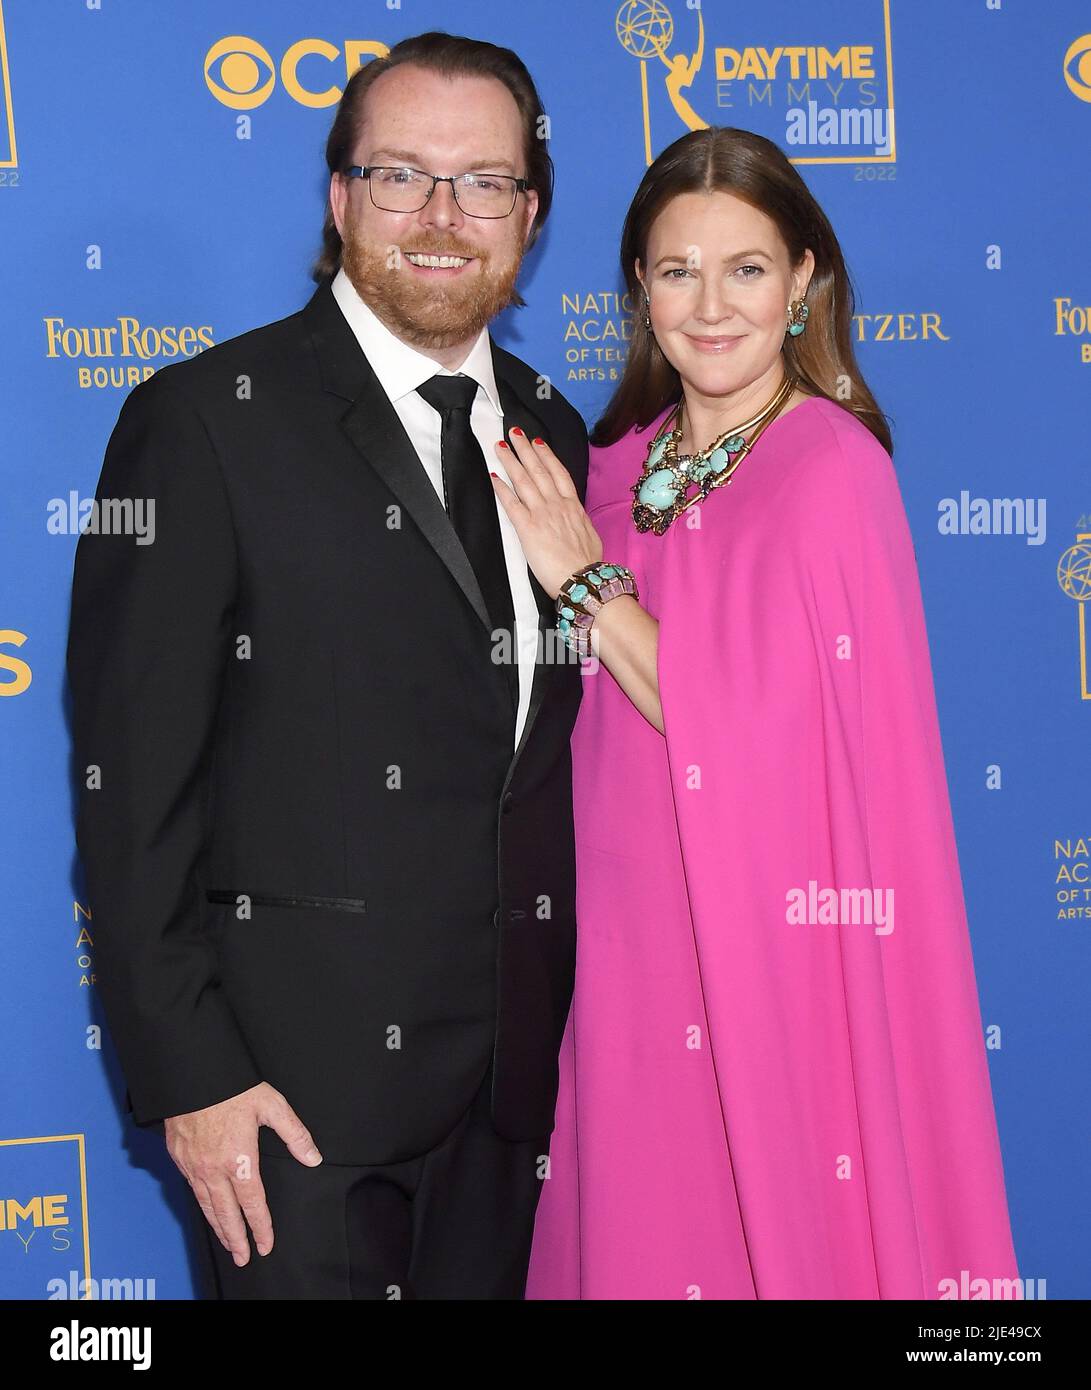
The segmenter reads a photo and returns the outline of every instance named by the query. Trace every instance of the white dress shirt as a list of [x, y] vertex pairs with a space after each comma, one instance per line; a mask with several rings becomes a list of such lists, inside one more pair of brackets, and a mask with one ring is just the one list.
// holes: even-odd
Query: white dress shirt
[[[487, 467], [510, 483], [506, 469], [496, 455], [494, 444], [505, 437], [503, 412], [495, 379], [488, 328], [483, 328], [458, 371], [453, 373], [396, 336], [362, 300], [342, 266], [332, 281], [332, 292], [378, 380], [395, 409], [442, 504], [441, 416], [416, 390], [434, 375], [466, 375], [479, 384], [471, 409], [471, 429], [481, 447]], [[523, 551], [514, 527], [498, 499], [496, 504], [514, 611], [518, 654], [518, 704], [515, 732], [515, 747], [519, 742], [528, 711], [537, 650], [539, 615]]]

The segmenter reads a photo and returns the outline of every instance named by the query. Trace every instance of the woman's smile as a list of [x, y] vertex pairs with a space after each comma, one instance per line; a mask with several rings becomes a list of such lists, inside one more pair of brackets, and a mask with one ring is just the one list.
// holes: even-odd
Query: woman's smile
[[685, 333], [686, 339], [699, 351], [707, 353], [721, 353], [730, 351], [745, 339], [746, 334], [730, 335], [697, 335]]

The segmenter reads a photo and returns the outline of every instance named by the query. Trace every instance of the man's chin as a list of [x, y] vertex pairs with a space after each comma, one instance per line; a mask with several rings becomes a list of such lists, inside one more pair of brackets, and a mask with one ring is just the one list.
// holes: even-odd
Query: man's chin
[[518, 264], [499, 275], [491, 274], [479, 265], [465, 284], [450, 281], [431, 284], [417, 280], [411, 271], [388, 269], [384, 263], [373, 274], [371, 266], [356, 264], [351, 257], [345, 259], [346, 273], [362, 299], [399, 337], [417, 347], [435, 350], [452, 347], [476, 337], [497, 315], [514, 301]]
[[493, 287], [425, 286], [399, 287], [399, 292], [371, 300], [371, 307], [379, 316], [395, 322], [401, 335], [415, 345], [435, 349], [451, 347], [476, 337], [511, 300], [510, 292], [504, 302]]

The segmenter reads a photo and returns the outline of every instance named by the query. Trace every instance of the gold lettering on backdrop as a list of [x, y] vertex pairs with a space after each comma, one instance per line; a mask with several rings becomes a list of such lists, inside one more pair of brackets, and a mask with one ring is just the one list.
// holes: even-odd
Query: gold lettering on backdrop
[[36, 1228], [68, 1225], [68, 1219], [63, 1206], [69, 1200], [66, 1194], [34, 1196], [24, 1203], [13, 1197], [0, 1198], [0, 1230], [17, 1231], [20, 1222], [29, 1221]]
[[274, 92], [278, 76], [287, 95], [300, 106], [318, 109], [334, 106], [342, 94], [341, 76], [346, 82], [369, 58], [388, 55], [388, 46], [380, 41], [365, 39], [346, 39], [340, 47], [324, 38], [308, 37], [296, 40], [286, 48], [278, 64], [269, 49], [255, 39], [241, 35], [230, 35], [217, 40], [206, 52], [203, 65], [205, 82], [212, 96], [224, 106], [237, 111], [251, 111], [266, 102]]
[[[639, 88], [646, 164], [652, 164], [654, 148], [662, 148], [675, 135], [652, 131], [653, 97], [658, 78], [677, 123], [687, 130], [707, 129], [710, 124], [695, 95], [697, 77], [702, 75], [717, 107], [735, 106], [734, 84], [740, 85], [739, 102], [767, 106], [771, 114], [779, 98], [786, 95], [790, 107], [800, 91], [810, 100], [810, 83], [823, 84], [837, 108], [872, 107], [882, 99], [876, 88], [885, 87], [884, 123], [880, 132], [858, 141], [842, 136], [841, 143], [865, 145], [864, 152], [853, 154], [800, 154], [792, 159], [799, 163], [889, 164], [894, 162], [894, 102], [890, 0], [873, 0], [883, 31], [876, 41], [826, 45], [770, 42], [742, 47], [715, 41], [726, 37], [720, 17], [710, 21], [722, 31], [709, 35], [701, 0], [688, 0], [670, 8], [663, 0], [623, 0], [613, 22], [618, 42], [628, 55], [639, 62]], [[801, 144], [831, 144], [831, 140], [811, 138]]]
[[627, 355], [632, 323], [632, 299], [628, 292], [567, 290], [560, 295], [563, 321], [562, 337], [565, 345], [566, 381], [570, 383], [618, 381]]
[[[193, 356], [215, 344], [212, 325], [143, 324], [136, 316], [119, 315], [113, 324], [89, 325], [68, 325], [62, 315], [43, 316], [47, 359], [66, 360], [77, 364], [77, 385], [81, 388], [130, 387], [154, 374], [156, 361]], [[117, 362], [123, 365], [98, 365]]]
[[933, 311], [914, 311], [871, 314], [857, 313], [852, 317], [856, 341], [895, 342], [937, 339], [945, 342], [950, 340], [950, 335], [943, 330], [940, 313]]

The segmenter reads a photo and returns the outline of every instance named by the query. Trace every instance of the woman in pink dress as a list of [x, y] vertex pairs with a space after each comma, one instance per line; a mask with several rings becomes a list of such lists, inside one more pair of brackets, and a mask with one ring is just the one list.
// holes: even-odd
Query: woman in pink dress
[[562, 464], [540, 440], [500, 444], [514, 487], [494, 482], [538, 579], [557, 600], [565, 640], [589, 655], [574, 741], [578, 939], [575, 993], [560, 1060], [560, 1095], [527, 1286], [528, 1299], [921, 1299], [1020, 1296], [913, 547], [893, 466], [889, 429], [858, 369], [851, 344], [852, 292], [835, 234], [801, 178], [776, 145], [743, 130], [708, 129], [686, 135], [657, 158], [638, 188], [623, 231], [622, 264], [636, 310], [627, 370], [595, 433], [585, 511]]

